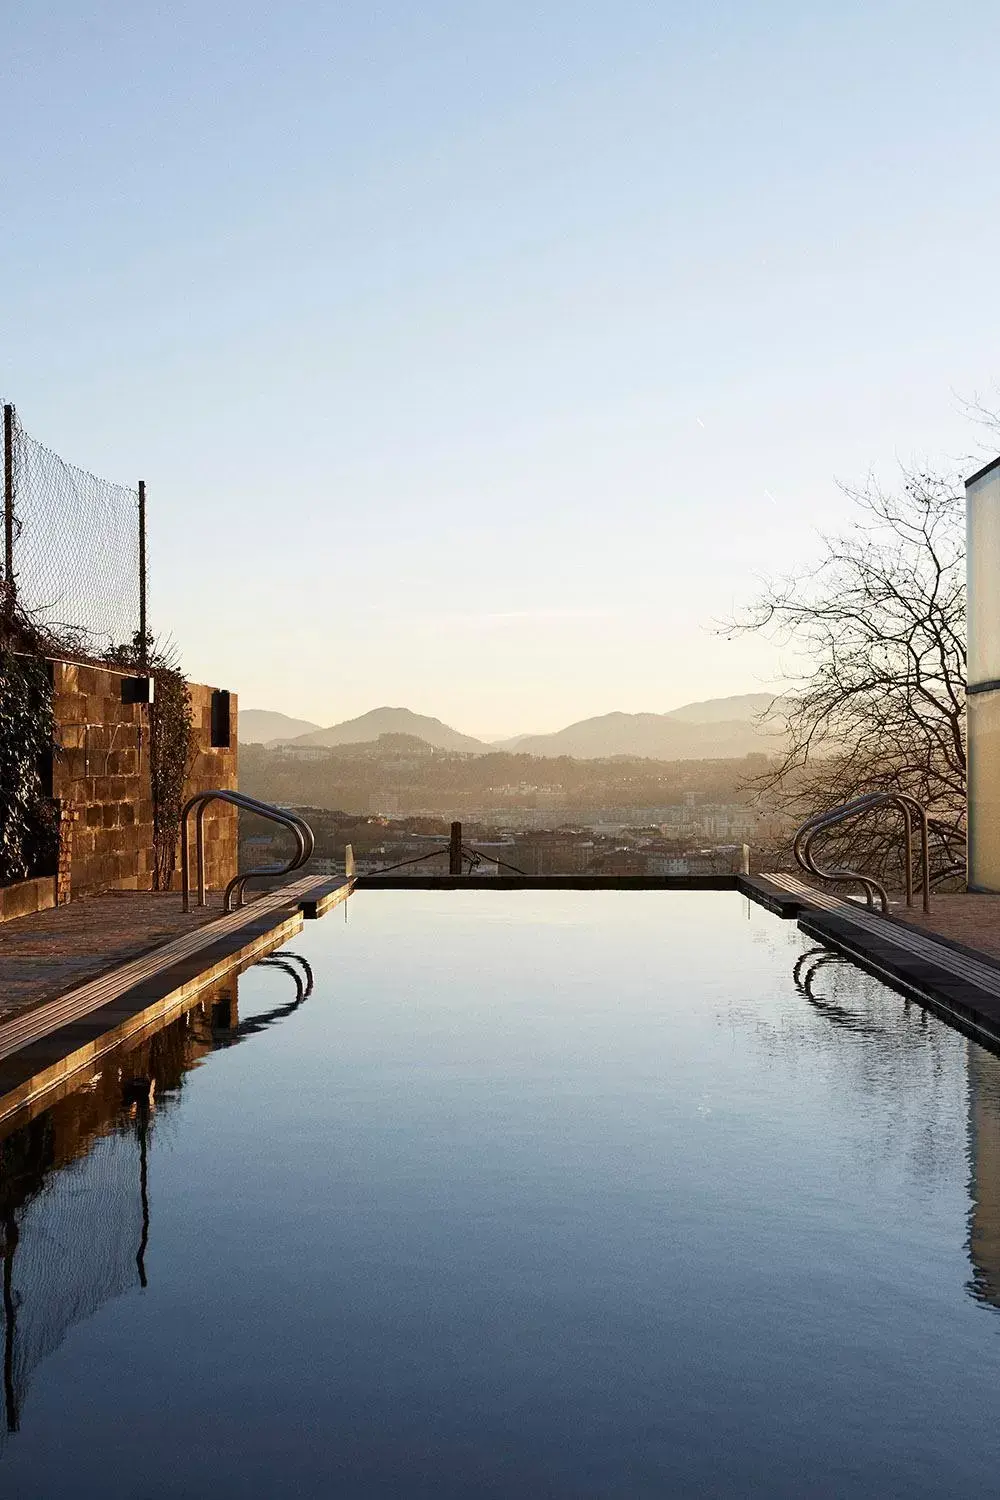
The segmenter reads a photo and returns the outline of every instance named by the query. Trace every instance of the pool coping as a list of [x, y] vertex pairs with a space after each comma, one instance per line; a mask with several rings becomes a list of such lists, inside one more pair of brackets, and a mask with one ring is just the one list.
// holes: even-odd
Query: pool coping
[[[187, 1009], [201, 991], [230, 972], [246, 967], [300, 932], [306, 920], [322, 917], [356, 890], [587, 890], [736, 891], [784, 920], [796, 920], [800, 930], [907, 996], [932, 1009], [978, 1041], [1000, 1049], [1000, 960], [951, 939], [920, 931], [924, 943], [973, 959], [997, 972], [997, 994], [910, 950], [892, 936], [916, 930], [890, 913], [877, 933], [851, 920], [849, 907], [831, 911], [811, 902], [806, 891], [788, 892], [762, 876], [727, 874], [696, 876], [630, 876], [591, 874], [544, 876], [457, 876], [362, 875], [356, 878], [305, 879], [277, 890], [248, 907], [239, 924], [223, 917], [196, 930], [199, 940], [182, 957], [170, 958], [168, 942], [163, 963], [157, 964], [157, 949], [80, 989], [107, 987], [108, 997], [77, 1015], [63, 1015], [48, 1029], [0, 1057], [0, 1123], [47, 1096], [100, 1057]], [[36, 1008], [57, 1018], [72, 993]], [[129, 983], [129, 970], [143, 963], [141, 975]], [[0, 1053], [5, 1030], [19, 1023], [0, 1024]]]
[[[345, 878], [323, 879], [312, 877], [290, 885], [248, 906], [237, 923], [224, 917], [153, 950], [52, 1001], [48, 1001], [0, 1027], [0, 1047], [5, 1033], [28, 1038], [0, 1057], [0, 1124], [49, 1094], [74, 1075], [120, 1045], [187, 1009], [204, 989], [235, 970], [246, 967], [300, 933], [306, 920], [321, 916], [348, 898], [354, 883]], [[174, 956], [182, 941], [190, 951]]]
[[856, 925], [831, 913], [817, 912], [805, 913], [796, 923], [800, 930], [843, 956], [881, 981], [938, 1014], [974, 1040], [1000, 1053], [1000, 998], [939, 966], [913, 955], [890, 940], [882, 941], [867, 932], [860, 943], [861, 932]]
[[430, 890], [472, 889], [481, 890], [610, 890], [735, 890], [740, 877], [730, 873], [682, 876], [619, 875], [594, 873], [543, 875], [411, 875], [374, 873], [355, 876], [355, 889]]
[[[852, 920], [848, 906], [833, 912], [809, 901], [808, 894], [788, 892], [770, 883], [765, 876], [737, 878], [738, 888], [751, 899], [786, 920], [796, 920], [799, 930], [846, 958], [887, 985], [945, 1018], [968, 1036], [995, 1051], [1000, 1049], [1000, 960], [969, 945], [916, 927], [891, 913], [879, 917], [880, 931]], [[955, 972], [947, 963], [949, 954], [971, 959], [984, 968], [996, 971], [998, 994]], [[941, 964], [910, 950], [904, 943], [908, 936], [917, 936], [923, 945], [941, 949]]]

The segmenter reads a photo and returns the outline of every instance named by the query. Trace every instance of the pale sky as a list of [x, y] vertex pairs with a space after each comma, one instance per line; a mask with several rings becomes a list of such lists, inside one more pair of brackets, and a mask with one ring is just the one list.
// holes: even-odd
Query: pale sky
[[692, 699], [761, 689], [776, 681], [771, 649], [716, 639], [705, 627], [754, 592], [754, 575], [809, 559], [813, 527], [839, 525], [846, 511], [834, 481], [889, 471], [896, 457], [960, 463], [979, 441], [959, 398], [993, 394], [1000, 376], [1000, 103], [991, 70], [1000, 45], [1000, 7], [987, 3], [720, 3], [421, 0], [255, 7], [215, 3], [29, 3], [7, 12], [0, 66], [0, 386], [30, 432], [84, 468], [149, 487], [152, 626], [175, 637], [190, 676], [239, 691], [242, 703], [331, 723], [381, 704], [405, 705], [481, 735], [549, 730], [610, 709], [661, 711]]

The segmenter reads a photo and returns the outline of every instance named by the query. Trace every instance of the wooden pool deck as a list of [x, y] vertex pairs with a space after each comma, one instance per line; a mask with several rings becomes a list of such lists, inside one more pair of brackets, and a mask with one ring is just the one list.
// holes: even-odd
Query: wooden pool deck
[[208, 907], [182, 913], [180, 896], [175, 893], [114, 892], [82, 899], [0, 924], [0, 1023], [40, 1003], [53, 998], [175, 938], [204, 926], [222, 914], [221, 895], [214, 893]]
[[129, 893], [81, 901], [0, 926], [0, 1121], [126, 1040], [182, 1011], [205, 987], [289, 941], [310, 917], [320, 917], [351, 894], [350, 880], [307, 877], [252, 900], [244, 909], [225, 915], [219, 904], [183, 914], [179, 895], [148, 896]]
[[785, 873], [739, 879], [745, 894], [787, 919], [793, 919], [804, 932], [940, 1014], [995, 1051], [1000, 1047], [1000, 895], [957, 894], [933, 897], [929, 914], [894, 903], [886, 917]]

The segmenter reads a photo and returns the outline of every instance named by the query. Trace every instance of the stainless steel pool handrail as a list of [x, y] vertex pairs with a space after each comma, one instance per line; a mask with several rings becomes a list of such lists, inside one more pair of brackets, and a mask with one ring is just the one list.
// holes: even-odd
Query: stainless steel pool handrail
[[314, 835], [308, 823], [296, 814], [280, 809], [239, 792], [220, 788], [199, 793], [189, 799], [182, 810], [181, 821], [182, 910], [190, 911], [190, 848], [189, 819], [191, 812], [196, 810], [196, 854], [198, 906], [206, 906], [204, 838], [204, 818], [208, 805], [213, 801], [222, 801], [256, 814], [289, 829], [296, 839], [296, 852], [287, 864], [258, 868], [235, 876], [225, 888], [224, 909], [228, 913], [236, 907], [243, 907], [246, 883], [251, 879], [282, 876], [302, 867], [312, 855], [314, 848]]
[[893, 806], [903, 813], [904, 825], [904, 856], [906, 903], [908, 907], [913, 907], [913, 817], [918, 819], [921, 839], [921, 878], [923, 911], [930, 910], [930, 888], [928, 824], [926, 808], [916, 799], [907, 794], [895, 792], [875, 792], [863, 795], [836, 808], [815, 814], [800, 826], [793, 838], [793, 853], [799, 866], [814, 877], [832, 883], [859, 883], [863, 888], [868, 909], [873, 909], [877, 897], [883, 916], [888, 910], [888, 896], [885, 886], [873, 876], [849, 868], [825, 869], [816, 864], [812, 851], [812, 845], [819, 834], [878, 807]]

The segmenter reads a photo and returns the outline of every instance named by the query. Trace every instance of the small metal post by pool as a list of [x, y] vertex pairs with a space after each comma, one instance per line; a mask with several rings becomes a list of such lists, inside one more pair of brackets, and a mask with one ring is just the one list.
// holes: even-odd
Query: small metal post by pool
[[13, 560], [14, 536], [14, 492], [15, 484], [13, 446], [14, 422], [14, 408], [10, 403], [3, 406], [4, 516], [4, 613], [9, 616], [13, 613], [16, 588]]
[[967, 591], [968, 671], [967, 704], [968, 889], [976, 891], [1000, 893], [1000, 457], [966, 480], [967, 520]]
[[139, 665], [144, 669], [148, 667], [147, 606], [146, 516], [146, 491], [145, 482], [140, 480], [138, 484], [138, 562], [139, 584]]
[[451, 822], [449, 853], [449, 876], [460, 876], [462, 872], [462, 824], [458, 821]]

